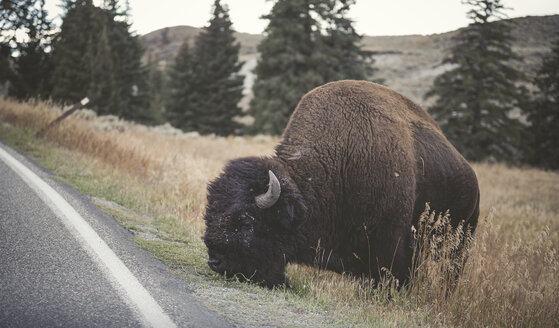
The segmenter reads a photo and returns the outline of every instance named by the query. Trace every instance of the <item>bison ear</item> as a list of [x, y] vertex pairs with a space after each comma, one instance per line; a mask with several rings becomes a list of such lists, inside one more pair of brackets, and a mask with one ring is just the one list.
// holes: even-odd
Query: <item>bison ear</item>
[[254, 198], [256, 206], [261, 210], [267, 212], [266, 216], [270, 218], [269, 222], [282, 229], [289, 230], [298, 228], [304, 220], [306, 212], [306, 207], [304, 204], [303, 198], [296, 184], [290, 178], [290, 177], [280, 170], [276, 170], [275, 174], [272, 170], [268, 170], [268, 182], [267, 190]]
[[278, 209], [277, 213], [278, 215], [278, 221], [279, 225], [284, 229], [289, 230], [293, 227], [294, 220], [295, 222], [294, 206], [290, 204], [286, 204], [284, 209]]
[[284, 204], [280, 208], [279, 213], [279, 224], [284, 228], [288, 230], [293, 229], [297, 229], [304, 222], [306, 215], [306, 206], [303, 204], [302, 199], [298, 193], [294, 195], [287, 192], [285, 192], [285, 196], [282, 200]]

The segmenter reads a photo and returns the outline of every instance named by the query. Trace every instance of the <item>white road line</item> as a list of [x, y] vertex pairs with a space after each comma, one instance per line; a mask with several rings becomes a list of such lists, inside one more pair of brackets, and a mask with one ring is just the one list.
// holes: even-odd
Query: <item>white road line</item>
[[72, 231], [82, 246], [93, 256], [97, 263], [101, 264], [103, 270], [111, 281], [116, 282], [125, 295], [122, 295], [128, 304], [132, 304], [141, 315], [146, 325], [156, 327], [177, 327], [175, 325], [151, 295], [103, 240], [89, 225], [77, 211], [58, 193], [38, 176], [0, 147], [0, 158], [30, 186], [38, 195], [57, 215], [70, 231]]

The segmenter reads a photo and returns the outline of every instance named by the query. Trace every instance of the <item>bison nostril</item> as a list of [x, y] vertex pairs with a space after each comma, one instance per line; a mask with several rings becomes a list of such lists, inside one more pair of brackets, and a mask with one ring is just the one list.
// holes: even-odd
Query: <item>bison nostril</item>
[[213, 258], [215, 259], [210, 259], [208, 262], [208, 264], [212, 270], [216, 271], [220, 271], [219, 270], [221, 266], [222, 262], [220, 259], [217, 259]]

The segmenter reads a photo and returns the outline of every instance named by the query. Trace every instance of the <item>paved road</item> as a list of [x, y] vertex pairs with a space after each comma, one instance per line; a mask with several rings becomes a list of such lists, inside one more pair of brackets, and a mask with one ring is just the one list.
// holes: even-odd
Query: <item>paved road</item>
[[[228, 322], [196, 301], [182, 281], [168, 273], [165, 265], [134, 245], [131, 234], [89, 202], [88, 198], [68, 186], [49, 180], [49, 173], [19, 154], [0, 143], [0, 327], [135, 327], [146, 326], [169, 327], [228, 327]], [[30, 171], [12, 166], [12, 158], [23, 164]], [[41, 179], [37, 182], [28, 176], [29, 172]]]

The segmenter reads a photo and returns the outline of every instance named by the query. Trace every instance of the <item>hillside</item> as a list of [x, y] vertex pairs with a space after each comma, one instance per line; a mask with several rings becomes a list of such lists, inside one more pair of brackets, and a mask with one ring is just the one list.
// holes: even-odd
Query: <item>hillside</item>
[[[172, 60], [177, 53], [184, 39], [188, 39], [192, 45], [196, 36], [197, 36], [201, 29], [189, 26], [176, 26], [161, 29], [151, 32], [140, 37], [146, 48], [145, 59], [151, 56], [160, 60], [163, 64], [170, 60]], [[234, 35], [241, 45], [240, 54], [241, 57], [254, 57], [257, 53], [257, 46], [263, 37], [262, 35], [258, 35], [245, 33], [237, 33]]]
[[[363, 49], [374, 51], [377, 69], [376, 77], [385, 79], [385, 85], [401, 92], [417, 102], [424, 105], [423, 94], [427, 91], [435, 77], [449, 67], [440, 65], [444, 52], [451, 44], [451, 39], [458, 31], [452, 31], [441, 34], [423, 35], [387, 36], [363, 36]], [[515, 65], [530, 76], [537, 70], [542, 58], [549, 50], [551, 45], [559, 36], [559, 14], [550, 16], [530, 16], [507, 20], [513, 25], [513, 35], [516, 39], [513, 43], [513, 49], [525, 59]], [[195, 35], [199, 34], [200, 29], [187, 26], [177, 26], [154, 31], [141, 37], [146, 47], [145, 60], [150, 56], [159, 60], [160, 64], [164, 66], [174, 58], [182, 41], [186, 37], [193, 41]], [[257, 63], [257, 45], [264, 36], [244, 33], [236, 33], [241, 46], [241, 59], [246, 62], [241, 73], [247, 75], [245, 82], [245, 98], [242, 103], [245, 107], [250, 96], [250, 90], [254, 76], [250, 73]]]

